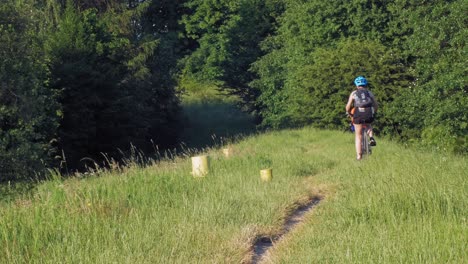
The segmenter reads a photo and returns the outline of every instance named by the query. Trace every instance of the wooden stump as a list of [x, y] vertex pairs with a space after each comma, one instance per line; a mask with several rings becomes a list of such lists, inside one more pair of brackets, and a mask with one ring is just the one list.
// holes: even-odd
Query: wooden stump
[[195, 177], [203, 177], [208, 173], [209, 169], [209, 167], [208, 156], [204, 155], [200, 156], [193, 157], [191, 158], [192, 162], [192, 175]]

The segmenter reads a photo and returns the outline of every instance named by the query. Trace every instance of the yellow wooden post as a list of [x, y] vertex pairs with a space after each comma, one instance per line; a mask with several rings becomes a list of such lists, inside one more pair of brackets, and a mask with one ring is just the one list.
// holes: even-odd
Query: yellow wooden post
[[273, 176], [272, 175], [272, 170], [271, 168], [269, 169], [264, 169], [260, 171], [260, 176], [262, 181], [268, 182], [272, 180]]
[[222, 151], [225, 157], [228, 158], [232, 156], [233, 154], [233, 149], [230, 147], [226, 147], [228, 148], [223, 148]]
[[195, 177], [201, 177], [205, 176], [208, 172], [209, 171], [209, 167], [208, 156], [204, 155], [200, 156], [193, 157], [191, 158], [192, 162], [192, 175]]

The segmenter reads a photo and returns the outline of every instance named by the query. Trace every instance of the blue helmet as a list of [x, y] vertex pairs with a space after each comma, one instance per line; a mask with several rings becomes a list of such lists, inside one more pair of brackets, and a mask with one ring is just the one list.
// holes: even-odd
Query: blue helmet
[[368, 83], [366, 79], [367, 78], [365, 78], [362, 76], [358, 76], [354, 81], [355, 85], [358, 86], [366, 86]]

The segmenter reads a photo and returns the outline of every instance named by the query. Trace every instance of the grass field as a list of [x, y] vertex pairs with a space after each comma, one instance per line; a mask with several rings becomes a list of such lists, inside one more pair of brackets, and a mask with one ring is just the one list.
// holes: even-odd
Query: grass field
[[468, 239], [467, 219], [468, 205], [466, 172], [468, 167], [466, 158], [418, 152], [414, 150], [406, 149], [391, 143], [382, 141], [371, 158], [361, 163], [342, 160], [334, 170], [315, 176], [318, 182], [339, 186], [334, 193], [324, 200], [314, 212], [308, 216], [304, 225], [296, 230], [280, 243], [271, 257], [271, 263], [467, 263], [468, 257], [467, 251]]
[[[194, 178], [190, 175], [191, 165], [189, 160], [183, 157], [155, 164], [146, 168], [131, 167], [119, 172], [103, 172], [96, 176], [83, 179], [53, 180], [40, 185], [34, 195], [1, 205], [0, 211], [0, 263], [42, 262], [46, 263], [238, 263], [249, 259], [248, 254], [255, 236], [278, 233], [286, 215], [302, 202], [313, 196], [321, 196], [325, 198], [312, 213], [308, 214], [304, 223], [279, 242], [271, 257], [272, 263], [341, 263], [463, 263], [466, 259], [467, 229], [466, 158], [420, 153], [381, 140], [372, 157], [361, 162], [354, 161], [352, 138], [351, 134], [306, 129], [276, 132], [248, 138], [234, 146], [235, 156], [229, 159], [224, 158], [218, 149], [208, 150], [211, 157], [210, 173], [203, 179]], [[259, 181], [259, 170], [267, 165], [273, 168], [273, 181], [269, 183]]]
[[[466, 263], [468, 259], [466, 246], [468, 242], [467, 217], [468, 208], [466, 172], [468, 168], [466, 157], [424, 152], [408, 149], [386, 140], [379, 140], [372, 156], [360, 162], [355, 161], [353, 134], [304, 128], [297, 130], [274, 131], [256, 135], [249, 129], [250, 136], [231, 145], [234, 151], [234, 157], [225, 158], [219, 148], [208, 148], [201, 152], [210, 155], [210, 172], [204, 179], [191, 177], [190, 151], [180, 156], [141, 167], [129, 162], [128, 167], [67, 179], [56, 176], [16, 199], [5, 200], [0, 205], [0, 263], [248, 263], [255, 237], [279, 233], [286, 218], [293, 210], [314, 197], [321, 197], [322, 201], [305, 218], [304, 222], [280, 240], [266, 260], [267, 263]], [[273, 167], [273, 181], [266, 183], [260, 181], [259, 170], [266, 167]]]

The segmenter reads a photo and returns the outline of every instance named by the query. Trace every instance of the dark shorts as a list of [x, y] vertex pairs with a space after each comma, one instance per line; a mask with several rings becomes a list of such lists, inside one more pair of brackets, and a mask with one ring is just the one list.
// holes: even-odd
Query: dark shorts
[[372, 107], [356, 107], [353, 117], [353, 123], [356, 124], [369, 124], [373, 122], [374, 120]]

